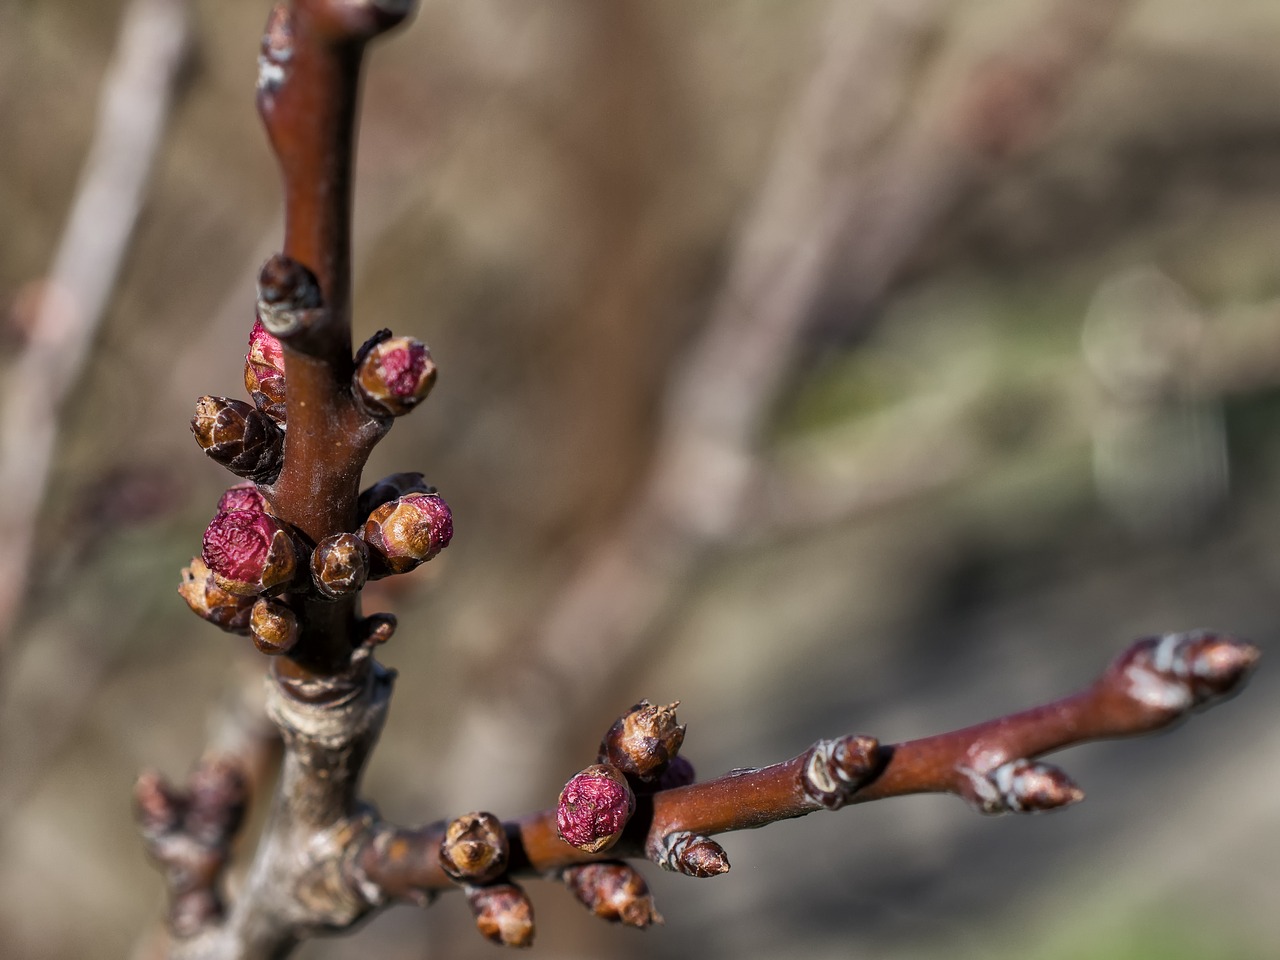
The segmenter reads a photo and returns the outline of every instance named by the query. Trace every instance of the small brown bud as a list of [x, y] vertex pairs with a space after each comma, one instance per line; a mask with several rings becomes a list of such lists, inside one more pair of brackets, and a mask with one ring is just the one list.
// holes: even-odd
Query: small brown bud
[[466, 887], [465, 894], [474, 916], [477, 929], [487, 939], [505, 946], [518, 947], [531, 947], [534, 934], [534, 923], [532, 903], [520, 887], [511, 883], [501, 883], [488, 886]]
[[310, 566], [313, 583], [321, 594], [331, 599], [336, 599], [359, 591], [367, 580], [369, 569], [368, 547], [360, 538], [350, 533], [340, 533], [322, 539], [311, 554]]
[[426, 482], [423, 474], [416, 472], [401, 472], [384, 477], [359, 494], [357, 507], [359, 514], [366, 517], [379, 507], [409, 493], [419, 493], [436, 494], [438, 489]]
[[205, 757], [193, 772], [188, 781], [189, 805], [184, 822], [185, 832], [198, 842], [210, 847], [220, 847], [227, 844], [241, 825], [248, 801], [248, 784], [242, 765], [233, 758], [225, 756]]
[[250, 630], [250, 616], [254, 601], [252, 597], [240, 597], [229, 593], [219, 586], [212, 572], [200, 558], [193, 558], [189, 567], [183, 569], [179, 592], [193, 612], [228, 632], [246, 635]]
[[851, 735], [835, 740], [818, 741], [811, 749], [802, 774], [802, 786], [806, 794], [824, 807], [831, 810], [839, 809], [851, 800], [856, 793], [879, 772], [883, 764], [879, 742], [871, 736]]
[[218, 586], [229, 593], [239, 596], [254, 596], [284, 585], [292, 579], [297, 565], [296, 549], [291, 535], [283, 523], [261, 509], [251, 508], [218, 512], [205, 530], [201, 557], [212, 571]]
[[584, 852], [593, 853], [607, 849], [618, 840], [635, 808], [635, 799], [630, 786], [622, 773], [608, 764], [596, 764], [586, 768], [570, 779], [560, 794], [557, 809], [557, 833], [564, 842]]
[[276, 422], [250, 404], [226, 398], [205, 396], [198, 399], [191, 427], [198, 443], [209, 457], [235, 474], [259, 482], [273, 482], [279, 474], [283, 460], [284, 434]]
[[272, 656], [285, 654], [295, 646], [299, 637], [299, 624], [293, 612], [285, 603], [260, 596], [252, 607], [250, 624], [251, 634], [255, 645], [260, 652]]
[[257, 309], [258, 317], [267, 332], [276, 337], [291, 337], [303, 332], [315, 324], [323, 301], [318, 280], [308, 267], [284, 254], [275, 254], [264, 263], [259, 272]]
[[244, 373], [245, 386], [258, 409], [280, 424], [285, 423], [285, 383], [283, 349], [280, 341], [270, 334], [260, 320], [256, 320], [251, 332]]
[[1007, 813], [1028, 813], [1043, 812], [1084, 800], [1084, 792], [1058, 767], [1024, 758], [1020, 758], [1001, 765], [985, 775], [968, 768], [962, 768], [961, 772], [966, 775], [967, 783], [961, 793], [979, 812], [991, 815]]
[[679, 701], [663, 706], [656, 706], [643, 699], [614, 723], [601, 742], [599, 761], [611, 763], [624, 773], [646, 780], [658, 774], [677, 753], [683, 742], [686, 727], [676, 723], [676, 710]]
[[359, 533], [379, 562], [380, 570], [375, 568], [374, 573], [403, 573], [434, 557], [450, 543], [453, 531], [451, 511], [444, 499], [437, 494], [412, 493], [375, 508]]
[[139, 777], [134, 786], [135, 817], [144, 836], [153, 839], [174, 831], [181, 823], [186, 807], [186, 797], [171, 785], [157, 771], [145, 771]]
[[1153, 712], [1153, 722], [1158, 725], [1192, 710], [1201, 708], [1233, 695], [1241, 689], [1261, 654], [1254, 644], [1232, 636], [1202, 630], [1143, 638], [1135, 643], [1112, 664], [1108, 674], [1118, 677], [1127, 695]]
[[363, 619], [360, 626], [361, 643], [371, 647], [386, 643], [394, 634], [398, 622], [394, 615], [387, 613], [377, 613]]
[[650, 858], [664, 869], [697, 878], [708, 878], [728, 872], [730, 865], [726, 853], [716, 841], [708, 837], [685, 831], [680, 831], [665, 835], [650, 852]]
[[440, 861], [445, 873], [456, 881], [477, 884], [483, 884], [495, 879], [506, 870], [508, 859], [508, 838], [501, 821], [491, 813], [479, 812], [464, 815], [450, 822], [440, 844]]
[[357, 365], [353, 380], [356, 394], [370, 412], [379, 416], [400, 416], [409, 412], [428, 395], [437, 377], [437, 369], [425, 344], [415, 338], [389, 336], [366, 343], [357, 357]]
[[562, 879], [574, 896], [597, 916], [610, 922], [619, 922], [627, 926], [642, 928], [664, 921], [656, 909], [648, 887], [642, 875], [627, 864], [620, 862], [597, 862], [568, 867], [562, 873]]

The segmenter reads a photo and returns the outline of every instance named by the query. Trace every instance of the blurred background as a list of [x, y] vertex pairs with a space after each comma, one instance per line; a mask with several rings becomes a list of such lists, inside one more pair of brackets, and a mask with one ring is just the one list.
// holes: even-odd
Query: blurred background
[[[482, 807], [507, 816], [550, 804], [614, 717], [637, 699], [681, 700], [688, 755], [703, 776], [779, 760], [845, 731], [905, 740], [1020, 708], [1084, 685], [1135, 636], [1205, 625], [1272, 642], [1280, 577], [1280, 61], [1280, 7], [1271, 0], [697, 0], [425, 0], [414, 24], [373, 49], [367, 76], [355, 217], [356, 341], [385, 325], [428, 341], [442, 372], [429, 403], [397, 424], [366, 475], [422, 469], [455, 508], [454, 545], [426, 569], [369, 588], [365, 609], [397, 612], [402, 628], [382, 655], [401, 679], [366, 790], [390, 819], [420, 823]], [[264, 0], [10, 0], [0, 5], [0, 534], [0, 957], [144, 957], [163, 892], [130, 822], [130, 786], [144, 766], [178, 777], [243, 719], [264, 665], [248, 644], [191, 617], [175, 589], [228, 476], [199, 453], [186, 426], [198, 394], [238, 396], [257, 268], [282, 238], [278, 179], [252, 104]], [[667, 925], [640, 933], [599, 924], [551, 883], [530, 882], [540, 926], [533, 957], [802, 957], [1252, 960], [1280, 952], [1280, 743], [1274, 671], [1265, 665], [1246, 695], [1169, 736], [1086, 747], [1061, 758], [1091, 800], [1060, 815], [985, 820], [953, 798], [916, 796], [725, 837], [732, 873], [709, 883], [648, 871]], [[301, 958], [492, 957], [457, 896], [424, 911], [394, 908], [350, 938], [307, 944]]]

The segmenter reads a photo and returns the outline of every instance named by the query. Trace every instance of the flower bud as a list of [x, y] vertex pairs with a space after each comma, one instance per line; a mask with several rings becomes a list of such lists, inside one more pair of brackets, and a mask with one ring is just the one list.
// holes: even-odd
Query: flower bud
[[436, 379], [437, 369], [425, 344], [415, 338], [390, 336], [383, 339], [372, 338], [359, 352], [353, 381], [356, 394], [370, 412], [380, 416], [399, 416], [407, 413], [428, 395]]
[[375, 570], [376, 574], [403, 573], [434, 557], [450, 542], [453, 532], [451, 510], [439, 494], [421, 494], [415, 493], [400, 497], [375, 509], [359, 533], [378, 560], [382, 570]]
[[296, 615], [285, 603], [260, 596], [252, 606], [250, 622], [250, 632], [255, 645], [259, 651], [270, 656], [285, 654], [295, 646], [299, 637], [300, 630]]
[[204, 533], [201, 557], [212, 571], [217, 585], [227, 592], [239, 596], [258, 595], [288, 583], [293, 577], [297, 562], [296, 551], [291, 535], [280, 521], [260, 509], [241, 509], [217, 513]]
[[440, 862], [445, 873], [458, 882], [482, 884], [495, 879], [505, 871], [508, 863], [508, 839], [502, 823], [492, 813], [480, 812], [467, 814], [449, 823], [440, 845]]
[[643, 699], [614, 723], [601, 742], [599, 761], [611, 763], [624, 773], [645, 780], [652, 778], [674, 757], [682, 744], [686, 728], [676, 723], [677, 702], [664, 706], [656, 706]]
[[359, 591], [367, 580], [369, 569], [368, 548], [360, 538], [350, 533], [340, 533], [322, 539], [312, 553], [310, 563], [312, 579], [318, 591], [327, 598], [336, 599]]
[[532, 943], [534, 932], [533, 908], [530, 899], [519, 886], [511, 883], [503, 883], [487, 886], [466, 887], [465, 894], [474, 916], [477, 929], [487, 939], [505, 946], [518, 947], [529, 947]]
[[205, 396], [198, 400], [191, 427], [198, 443], [209, 457], [235, 474], [260, 482], [273, 482], [278, 475], [283, 461], [284, 433], [275, 421], [251, 405], [233, 399]]
[[606, 764], [596, 764], [586, 768], [569, 780], [559, 796], [557, 811], [557, 834], [567, 844], [585, 852], [593, 853], [608, 849], [618, 840], [635, 808], [635, 798], [625, 776], [615, 768]]
[[731, 868], [725, 850], [712, 838], [686, 831], [679, 831], [665, 835], [651, 852], [651, 858], [664, 869], [697, 878], [708, 878], [725, 873]]
[[280, 424], [285, 423], [285, 383], [283, 349], [279, 340], [268, 332], [259, 319], [252, 328], [244, 373], [245, 385], [258, 409]]
[[269, 512], [267, 501], [255, 483], [250, 482], [238, 484], [230, 488], [221, 496], [215, 509], [215, 513], [231, 512], [237, 510], [256, 510], [264, 512]]
[[421, 493], [436, 494], [438, 489], [426, 482], [423, 474], [416, 472], [401, 472], [384, 477], [360, 493], [357, 506], [359, 515], [366, 517], [379, 507], [408, 493]]
[[627, 864], [620, 862], [597, 862], [570, 866], [562, 872], [562, 880], [573, 895], [597, 916], [610, 922], [619, 922], [627, 926], [642, 928], [664, 921], [655, 908], [652, 896], [642, 875]]
[[179, 592], [193, 612], [224, 630], [231, 633], [246, 634], [250, 632], [250, 615], [254, 598], [237, 596], [229, 593], [219, 586], [212, 572], [200, 558], [193, 558], [189, 567], [183, 569]]

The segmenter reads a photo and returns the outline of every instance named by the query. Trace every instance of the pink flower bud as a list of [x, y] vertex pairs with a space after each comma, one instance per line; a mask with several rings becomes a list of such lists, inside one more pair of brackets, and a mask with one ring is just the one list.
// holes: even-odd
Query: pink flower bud
[[218, 502], [215, 512], [220, 513], [241, 510], [250, 510], [267, 511], [267, 501], [254, 482], [237, 484], [225, 491]]
[[437, 494], [412, 493], [382, 505], [372, 512], [359, 533], [384, 569], [375, 571], [379, 576], [388, 573], [403, 573], [432, 558], [448, 545], [453, 535], [452, 515], [447, 503]]
[[594, 853], [608, 848], [616, 843], [635, 808], [635, 799], [627, 780], [617, 769], [607, 764], [597, 764], [588, 767], [570, 779], [560, 794], [557, 811], [557, 833], [564, 842], [585, 852]]
[[217, 513], [204, 533], [201, 557], [213, 572], [219, 586], [229, 593], [239, 596], [250, 596], [263, 593], [286, 583], [292, 578], [296, 568], [296, 552], [291, 536], [280, 521], [259, 509], [243, 509]]
[[376, 339], [365, 345], [358, 357], [354, 381], [357, 395], [372, 412], [385, 416], [399, 416], [408, 412], [425, 398], [435, 382], [437, 369], [425, 344], [412, 337], [388, 337], [380, 340]]
[[268, 332], [258, 319], [252, 328], [244, 373], [245, 386], [258, 408], [278, 422], [283, 424], [285, 417], [285, 379], [283, 349], [279, 340]]

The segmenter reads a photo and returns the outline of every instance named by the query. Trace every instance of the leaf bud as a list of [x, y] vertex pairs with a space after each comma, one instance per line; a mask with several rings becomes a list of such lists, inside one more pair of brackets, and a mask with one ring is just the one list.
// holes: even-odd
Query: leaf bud
[[367, 409], [376, 416], [400, 416], [409, 412], [428, 395], [437, 377], [437, 368], [426, 345], [415, 338], [391, 336], [381, 339], [372, 339], [360, 350], [353, 379], [356, 394]]
[[279, 475], [283, 460], [284, 433], [276, 422], [250, 404], [227, 398], [205, 396], [198, 399], [191, 427], [198, 443], [209, 457], [235, 474], [259, 482], [272, 482]]
[[270, 656], [285, 654], [296, 645], [300, 632], [300, 628], [295, 614], [285, 603], [260, 596], [251, 609], [250, 632], [255, 645], [260, 652]]
[[584, 769], [569, 780], [559, 796], [556, 819], [558, 836], [567, 844], [585, 852], [594, 853], [607, 849], [617, 842], [635, 808], [634, 794], [624, 775], [612, 765], [596, 764]]
[[310, 269], [300, 262], [282, 253], [276, 253], [260, 267], [258, 282], [257, 314], [266, 331], [276, 337], [292, 337], [314, 326], [323, 303], [318, 279]]
[[202, 544], [202, 559], [212, 571], [217, 585], [227, 592], [239, 596], [254, 596], [282, 586], [292, 580], [297, 564], [296, 549], [291, 535], [283, 523], [261, 509], [239, 509], [217, 513], [205, 531]]
[[979, 812], [991, 815], [1007, 813], [1031, 813], [1048, 811], [1084, 800], [1084, 793], [1061, 768], [1024, 758], [1019, 758], [1000, 765], [985, 775], [969, 768], [960, 768], [966, 779], [960, 792]]
[[534, 934], [534, 924], [532, 902], [520, 887], [512, 883], [502, 883], [493, 885], [467, 887], [464, 894], [473, 913], [477, 929], [487, 939], [505, 946], [518, 947], [531, 947]]
[[451, 511], [444, 499], [437, 494], [412, 493], [384, 504], [373, 511], [359, 533], [384, 569], [373, 571], [379, 575], [403, 573], [432, 558], [450, 543], [453, 532]]
[[251, 331], [244, 373], [245, 386], [254, 402], [259, 409], [280, 424], [285, 423], [285, 381], [283, 348], [279, 340], [268, 332], [261, 321], [257, 319]]
[[231, 633], [246, 634], [250, 632], [250, 614], [254, 598], [232, 595], [219, 586], [212, 572], [200, 558], [193, 558], [190, 565], [183, 569], [179, 592], [193, 612], [224, 630]]
[[599, 754], [600, 761], [610, 763], [626, 774], [647, 780], [657, 775], [676, 754], [683, 742], [686, 727], [676, 723], [676, 710], [678, 702], [663, 706], [655, 706], [647, 700], [642, 700], [614, 723], [602, 741]]
[[440, 845], [440, 861], [444, 872], [456, 881], [481, 884], [494, 880], [506, 870], [509, 852], [507, 834], [500, 820], [491, 813], [478, 812], [464, 815], [449, 823]]
[[360, 538], [350, 533], [340, 533], [322, 539], [311, 554], [310, 567], [313, 583], [321, 594], [330, 599], [337, 599], [359, 591], [367, 580], [369, 569], [368, 547]]
[[678, 831], [663, 836], [650, 856], [661, 868], [697, 878], [709, 878], [728, 872], [730, 865], [726, 853], [719, 843], [709, 837], [686, 831]]
[[198, 842], [211, 847], [223, 846], [232, 838], [242, 823], [248, 800], [248, 782], [242, 766], [236, 759], [228, 756], [210, 756], [202, 759], [187, 781], [188, 807], [184, 822], [185, 832]]
[[610, 922], [617, 922], [636, 928], [644, 928], [664, 921], [656, 909], [646, 881], [640, 873], [625, 863], [606, 861], [568, 866], [561, 874], [562, 880], [573, 895], [598, 917]]

